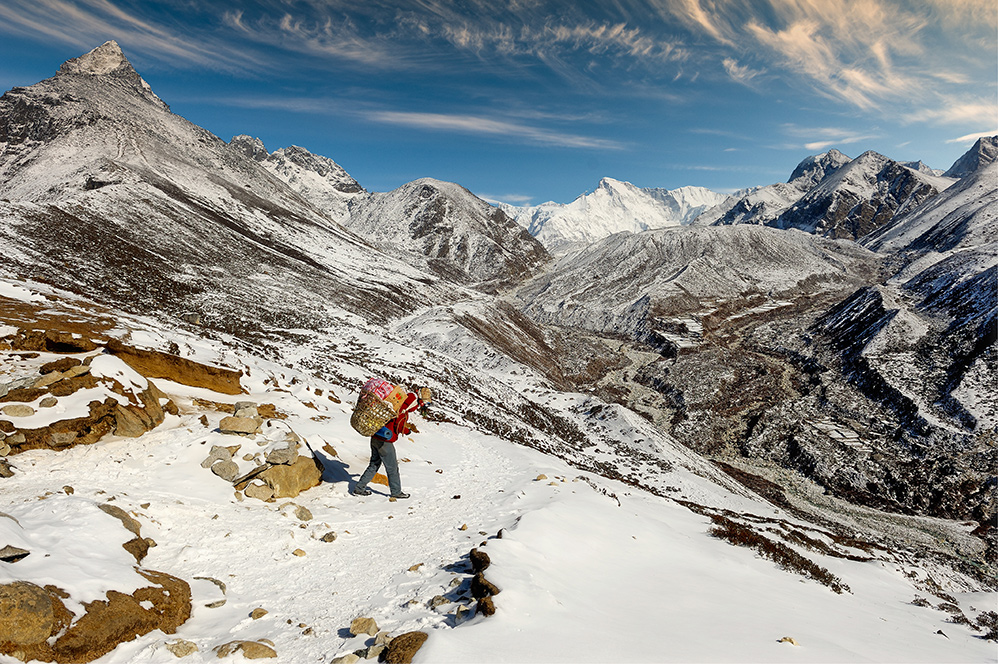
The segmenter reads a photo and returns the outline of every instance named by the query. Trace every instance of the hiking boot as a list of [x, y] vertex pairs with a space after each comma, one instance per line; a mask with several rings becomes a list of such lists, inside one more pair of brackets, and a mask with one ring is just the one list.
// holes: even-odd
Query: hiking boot
[[367, 496], [371, 494], [371, 490], [364, 487], [357, 486], [352, 489], [350, 493], [357, 496]]
[[395, 494], [391, 494], [391, 498], [400, 499], [406, 499], [410, 498], [410, 494], [404, 492], [400, 492]]

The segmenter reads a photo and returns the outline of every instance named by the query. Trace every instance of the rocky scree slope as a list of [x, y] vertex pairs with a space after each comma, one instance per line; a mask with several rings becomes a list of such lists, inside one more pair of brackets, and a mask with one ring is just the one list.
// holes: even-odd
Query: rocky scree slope
[[262, 164], [269, 171], [332, 219], [342, 223], [349, 214], [349, 202], [358, 195], [364, 193], [364, 189], [338, 164], [327, 157], [315, 155], [300, 146], [291, 146], [268, 153], [262, 141], [247, 135], [240, 135], [232, 138], [229, 144], [232, 148]]
[[351, 201], [349, 217], [343, 222], [347, 227], [385, 251], [401, 257], [452, 282], [472, 285], [479, 289], [492, 292], [514, 285], [533, 274], [550, 261], [550, 256], [541, 244], [500, 210], [479, 199], [461, 185], [426, 178], [409, 183], [390, 192], [365, 194]]

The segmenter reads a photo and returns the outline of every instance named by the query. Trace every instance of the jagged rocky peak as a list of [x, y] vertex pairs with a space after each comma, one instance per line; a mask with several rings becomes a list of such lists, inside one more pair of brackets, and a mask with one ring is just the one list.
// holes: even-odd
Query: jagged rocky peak
[[300, 146], [293, 145], [275, 151], [271, 156], [273, 160], [278, 161], [285, 160], [330, 181], [335, 182], [335, 189], [344, 193], [361, 193], [363, 189], [340, 165], [328, 157], [314, 154]]
[[963, 178], [987, 166], [998, 159], [998, 135], [979, 138], [973, 147], [962, 156], [943, 174], [947, 177]]
[[62, 64], [59, 70], [59, 74], [77, 74], [95, 76], [115, 76], [138, 77], [137, 73], [125, 56], [117, 42], [111, 40], [81, 56], [69, 60]]
[[261, 162], [268, 158], [270, 155], [262, 141], [258, 138], [243, 134], [234, 136], [229, 143], [230, 147], [236, 150], [240, 153], [256, 161]]
[[849, 157], [834, 148], [824, 153], [807, 157], [795, 168], [788, 181], [797, 184], [815, 186], [830, 173], [851, 161]]

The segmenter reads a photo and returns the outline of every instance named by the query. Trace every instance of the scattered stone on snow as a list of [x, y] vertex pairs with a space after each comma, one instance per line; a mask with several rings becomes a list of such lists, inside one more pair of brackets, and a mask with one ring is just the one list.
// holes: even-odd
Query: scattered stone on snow
[[329, 443], [325, 443], [322, 448], [329, 456], [334, 457], [338, 457], [338, 453]]
[[218, 646], [215, 650], [218, 658], [222, 658], [227, 657], [238, 652], [247, 659], [277, 658], [277, 651], [272, 646], [260, 641], [253, 641], [237, 640]]
[[239, 450], [240, 446], [224, 446], [212, 445], [208, 455], [205, 460], [200, 464], [202, 468], [209, 468], [217, 461], [230, 461], [235, 453]]
[[383, 661], [389, 664], [411, 664], [412, 659], [428, 638], [428, 633], [420, 631], [413, 631], [395, 637], [383, 653]]
[[359, 636], [365, 634], [372, 636], [377, 635], [380, 630], [376, 622], [373, 618], [365, 617], [358, 617], [352, 621], [349, 629], [351, 634], [355, 636]]
[[320, 541], [328, 543], [337, 540], [337, 534], [333, 531], [329, 531], [323, 535], [320, 539]]
[[247, 485], [246, 485], [243, 491], [246, 497], [253, 498], [266, 502], [274, 500], [274, 490], [262, 481], [255, 481]]
[[178, 658], [185, 657], [200, 651], [198, 647], [194, 642], [183, 639], [178, 639], [166, 642], [165, 645], [166, 649]]
[[302, 557], [307, 555], [305, 551], [299, 548], [293, 551], [292, 554], [299, 557]]
[[549, 478], [547, 476], [543, 474], [539, 474], [535, 479], [535, 481], [541, 481], [546, 480]]
[[220, 421], [219, 426], [220, 432], [224, 434], [247, 436], [259, 432], [260, 424], [257, 419], [232, 416], [227, 416]]
[[250, 612], [249, 617], [253, 619], [253, 620], [257, 620], [267, 615], [268, 615], [268, 611], [262, 608], [257, 608]]
[[436, 608], [448, 604], [453, 603], [442, 595], [436, 595], [430, 600], [429, 604], [430, 608]]
[[124, 527], [135, 535], [140, 537], [140, 532], [141, 524], [124, 510], [116, 505], [112, 505], [107, 503], [97, 506], [101, 510], [120, 521]]
[[375, 644], [380, 645], [386, 645], [390, 644], [393, 639], [389, 632], [383, 631], [379, 631], [375, 637]]
[[210, 609], [219, 608], [223, 606], [227, 603], [227, 599], [221, 599], [205, 604], [205, 607]]
[[470, 551], [469, 556], [472, 566], [472, 571], [476, 574], [485, 570], [492, 564], [489, 556], [487, 553], [476, 548], [474, 548]]
[[331, 664], [355, 664], [362, 660], [357, 654], [353, 653], [349, 653], [344, 655], [337, 657], [331, 660]]
[[487, 580], [480, 571], [472, 579], [470, 588], [473, 596], [477, 599], [488, 596], [497, 595], [502, 591], [499, 588]]
[[207, 576], [196, 576], [192, 579], [206, 581], [211, 583], [218, 587], [224, 595], [227, 593], [227, 588], [226, 584], [222, 581], [216, 578]]
[[39, 408], [50, 408], [56, 406], [58, 403], [58, 398], [53, 396], [49, 396], [42, 399], [39, 403]]
[[34, 408], [25, 404], [10, 404], [0, 408], [0, 412], [11, 417], [29, 417], [35, 414]]
[[67, 495], [73, 495], [75, 492], [75, 488], [69, 485], [66, 485], [62, 487], [62, 489]]
[[225, 480], [231, 482], [236, 478], [239, 472], [239, 468], [237, 464], [230, 460], [220, 460], [211, 465], [211, 472]]
[[5, 459], [0, 459], [0, 478], [9, 478], [14, 476], [14, 474], [9, 463]]
[[492, 596], [485, 596], [478, 599], [476, 606], [477, 613], [486, 616], [491, 616], [495, 614], [496, 610]]
[[799, 643], [792, 637], [786, 636], [777, 641], [780, 643], [788, 643], [795, 646], [799, 646]]

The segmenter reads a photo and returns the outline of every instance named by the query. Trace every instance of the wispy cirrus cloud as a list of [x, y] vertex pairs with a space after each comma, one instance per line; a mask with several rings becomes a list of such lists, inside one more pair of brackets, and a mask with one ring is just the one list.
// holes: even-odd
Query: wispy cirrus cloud
[[808, 150], [817, 151], [836, 146], [841, 146], [869, 141], [879, 138], [880, 134], [868, 132], [864, 133], [838, 127], [807, 127], [796, 125], [784, 125], [782, 128], [785, 134], [793, 138], [804, 139], [812, 139], [802, 144], [796, 143], [791, 143], [783, 147], [790, 149], [798, 149], [802, 147]]
[[261, 60], [253, 54], [225, 44], [208, 44], [133, 11], [128, 11], [107, 0], [5, 0], [0, 6], [0, 33], [21, 35], [30, 34], [79, 47], [83, 51], [88, 51], [107, 39], [115, 39], [128, 53], [141, 53], [155, 60], [163, 60], [180, 65], [206, 66], [214, 69], [229, 70], [238, 66], [245, 67], [247, 63], [262, 64]]
[[977, 132], [952, 139], [946, 140], [946, 144], [955, 144], [970, 145], [974, 143], [979, 139], [994, 136], [998, 136], [998, 128], [991, 131]]
[[626, 148], [624, 144], [613, 140], [589, 137], [501, 119], [472, 115], [395, 111], [376, 111], [363, 114], [365, 118], [373, 122], [424, 129], [510, 138], [530, 143], [571, 148], [591, 148], [605, 150], [620, 150]]

